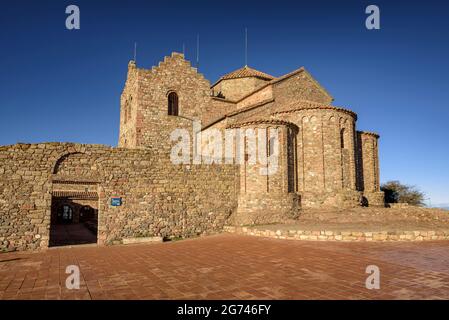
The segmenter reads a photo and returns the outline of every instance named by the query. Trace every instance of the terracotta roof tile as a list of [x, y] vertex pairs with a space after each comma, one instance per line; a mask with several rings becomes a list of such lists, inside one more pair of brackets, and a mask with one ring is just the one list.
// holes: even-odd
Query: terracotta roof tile
[[259, 78], [265, 80], [273, 80], [275, 77], [272, 76], [263, 72], [256, 70], [247, 66], [244, 67], [224, 75], [219, 80], [234, 79], [248, 77], [254, 77]]

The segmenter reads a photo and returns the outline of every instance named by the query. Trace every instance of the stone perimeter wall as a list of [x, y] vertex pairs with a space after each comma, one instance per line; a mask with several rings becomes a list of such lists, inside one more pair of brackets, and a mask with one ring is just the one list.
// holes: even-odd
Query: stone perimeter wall
[[[0, 250], [32, 250], [48, 247], [49, 238], [52, 194], [54, 187], [59, 185], [52, 180], [89, 181], [89, 189], [96, 188], [98, 195], [98, 244], [109, 244], [130, 237], [160, 236], [165, 237], [187, 236], [220, 231], [237, 205], [238, 172], [233, 165], [190, 165], [172, 165], [168, 157], [148, 150], [135, 150], [115, 148], [98, 145], [87, 145], [64, 143], [43, 143], [41, 144], [22, 144], [0, 147]], [[110, 199], [117, 196], [123, 198], [123, 205], [118, 207], [110, 207]]]
[[374, 232], [350, 231], [311, 230], [266, 230], [259, 228], [225, 226], [224, 231], [231, 233], [280, 239], [312, 241], [398, 241], [424, 241], [449, 240], [449, 230], [429, 231], [400, 231], [390, 232], [386, 231]]

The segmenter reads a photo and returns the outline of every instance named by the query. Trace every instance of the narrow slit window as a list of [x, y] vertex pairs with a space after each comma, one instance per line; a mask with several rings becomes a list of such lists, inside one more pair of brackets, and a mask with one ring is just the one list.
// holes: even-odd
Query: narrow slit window
[[343, 150], [345, 147], [345, 129], [341, 129], [340, 133], [341, 147]]

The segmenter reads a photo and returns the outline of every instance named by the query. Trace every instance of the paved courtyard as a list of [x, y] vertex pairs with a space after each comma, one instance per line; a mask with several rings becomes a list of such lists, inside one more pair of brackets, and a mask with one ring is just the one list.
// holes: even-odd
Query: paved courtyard
[[75, 245], [82, 244], [97, 243], [97, 238], [96, 234], [89, 230], [84, 224], [80, 223], [74, 224], [57, 224], [51, 226], [50, 237], [50, 246], [54, 246]]
[[[305, 242], [223, 234], [214, 236], [168, 243], [102, 247], [95, 246], [56, 248], [37, 253], [0, 253], [0, 299], [449, 299], [449, 242], [390, 243]], [[78, 265], [81, 272], [81, 285], [79, 290], [69, 290], [64, 287], [67, 275], [65, 271], [68, 265]], [[366, 275], [365, 270], [368, 265], [378, 265], [381, 273], [380, 290], [368, 290], [365, 286]]]

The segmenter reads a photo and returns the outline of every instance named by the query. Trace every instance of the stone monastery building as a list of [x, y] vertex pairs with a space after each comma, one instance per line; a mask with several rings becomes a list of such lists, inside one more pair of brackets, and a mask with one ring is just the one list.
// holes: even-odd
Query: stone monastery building
[[[184, 237], [221, 231], [224, 225], [241, 225], [283, 222], [300, 218], [301, 208], [345, 207], [383, 205], [384, 197], [379, 185], [378, 134], [356, 130], [357, 115], [352, 111], [331, 105], [333, 98], [303, 67], [280, 77], [275, 77], [246, 66], [223, 76], [212, 85], [178, 53], [174, 53], [151, 69], [139, 69], [133, 61], [129, 62], [126, 82], [121, 96], [120, 129], [118, 147], [64, 143], [19, 144], [0, 147], [0, 250], [28, 250], [52, 246], [58, 225], [83, 224], [95, 233], [95, 240], [99, 245], [119, 243], [128, 238], [143, 237]], [[176, 129], [186, 129], [192, 136], [215, 129], [224, 130], [232, 128], [263, 130], [276, 129], [279, 134], [278, 169], [273, 175], [259, 175], [260, 163], [249, 163], [246, 148], [244, 160], [240, 163], [172, 164], [170, 154], [174, 144], [169, 135]], [[202, 125], [195, 132], [194, 121]]]

